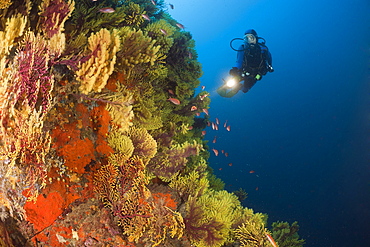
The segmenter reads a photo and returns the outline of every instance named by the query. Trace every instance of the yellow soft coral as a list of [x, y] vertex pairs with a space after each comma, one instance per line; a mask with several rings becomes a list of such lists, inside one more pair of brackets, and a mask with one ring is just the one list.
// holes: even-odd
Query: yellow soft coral
[[0, 9], [5, 9], [9, 7], [12, 3], [12, 1], [10, 0], [0, 0]]
[[163, 113], [163, 111], [159, 111], [154, 100], [154, 95], [155, 91], [151, 87], [147, 86], [142, 92], [138, 92], [136, 95], [134, 108], [135, 114], [134, 119], [135, 125], [139, 126], [148, 130], [158, 129], [163, 126], [163, 122], [161, 116]]
[[173, 199], [168, 199], [165, 194], [157, 193], [156, 195], [152, 195], [154, 200], [154, 207], [152, 212], [154, 218], [151, 227], [147, 230], [142, 238], [144, 240], [147, 242], [151, 242], [153, 247], [161, 244], [166, 245], [164, 242], [168, 237], [173, 238], [177, 237], [178, 239], [182, 237], [185, 227], [184, 223], [183, 218], [180, 213], [173, 210], [176, 206], [169, 203]]
[[135, 148], [134, 150], [134, 154], [137, 155], [142, 158], [145, 164], [157, 153], [157, 143], [154, 139], [148, 132], [147, 129], [131, 127], [128, 133], [133, 143]]
[[197, 171], [193, 171], [186, 175], [182, 176], [178, 176], [172, 180], [169, 186], [179, 193], [179, 195], [186, 200], [191, 196], [195, 197], [199, 196], [205, 192], [208, 188], [209, 186], [209, 182], [206, 176], [201, 176]]
[[155, 39], [156, 43], [154, 44], [162, 46], [160, 52], [163, 54], [167, 54], [174, 42], [173, 38], [171, 36], [175, 33], [176, 29], [176, 28], [169, 24], [166, 20], [162, 19], [161, 20], [148, 24], [148, 25], [145, 29], [146, 32], [149, 33], [152, 38]]
[[221, 246], [230, 239], [231, 231], [231, 227], [234, 222], [234, 214], [236, 209], [241, 206], [236, 196], [224, 190], [218, 191], [208, 190], [204, 195], [200, 196], [196, 202], [196, 205], [202, 209], [203, 213], [202, 217], [200, 217], [197, 223], [197, 226], [207, 225], [210, 222], [215, 222], [216, 227], [212, 230], [212, 235], [214, 235], [214, 239], [211, 245], [207, 240], [203, 239], [199, 240], [195, 238], [191, 238], [192, 242], [197, 246], [213, 246], [211, 247]]
[[235, 238], [240, 242], [241, 246], [246, 247], [255, 247], [266, 246], [270, 246], [269, 242], [266, 236], [269, 233], [263, 224], [257, 223], [253, 221], [246, 221], [248, 222], [244, 223], [236, 229], [234, 230]]
[[14, 40], [18, 37], [22, 35], [25, 29], [27, 21], [26, 17], [20, 14], [17, 15], [10, 18], [6, 20], [6, 26], [4, 31], [0, 31], [0, 57], [3, 57], [4, 55], [8, 55], [14, 44]]
[[128, 157], [131, 157], [132, 153], [133, 155], [134, 148], [133, 144], [130, 138], [122, 133], [122, 132], [115, 130], [113, 131], [111, 131], [108, 136], [108, 142], [109, 146], [113, 148], [116, 151]]
[[139, 4], [136, 4], [130, 1], [128, 5], [124, 7], [123, 11], [126, 15], [124, 16], [123, 21], [127, 26], [132, 26], [139, 27], [144, 21], [144, 17], [143, 19], [142, 14], [145, 14], [145, 11], [141, 8]]
[[121, 43], [121, 50], [117, 53], [118, 59], [118, 66], [122, 66], [124, 68], [131, 68], [138, 64], [143, 64], [148, 63], [152, 65], [159, 57], [158, 50], [159, 52], [160, 47], [159, 45], [155, 45], [156, 41], [146, 35], [140, 30], [131, 29], [130, 27], [124, 27], [119, 30], [119, 34], [122, 38]]
[[116, 54], [119, 48], [120, 43], [117, 30], [115, 28], [111, 33], [106, 29], [102, 29], [96, 33], [91, 35], [88, 40], [89, 45], [88, 47], [91, 52], [89, 60], [84, 63], [80, 64], [80, 69], [76, 71], [77, 79], [82, 83], [79, 89], [82, 93], [87, 94], [92, 91], [99, 92], [103, 89], [106, 84], [109, 77], [112, 74], [116, 60]]
[[101, 98], [107, 101], [106, 109], [109, 111], [113, 123], [115, 123], [118, 127], [121, 132], [128, 131], [129, 127], [133, 125], [132, 121], [134, 117], [134, 114], [132, 110], [133, 106], [132, 107], [133, 99], [132, 94], [127, 90], [119, 83], [116, 83], [117, 88], [117, 92], [106, 93], [97, 95], [96, 98]]
[[113, 212], [119, 216], [118, 224], [122, 229], [125, 235], [127, 235], [130, 242], [139, 240], [139, 239], [149, 227], [152, 223], [154, 219], [152, 214], [153, 206], [148, 200], [151, 194], [146, 186], [148, 182], [145, 175], [145, 165], [139, 157], [134, 156], [128, 160], [122, 162], [118, 155], [118, 159], [110, 159], [113, 163], [121, 164], [120, 169], [121, 174], [120, 183], [121, 197], [118, 203], [119, 205], [119, 211]]
[[101, 167], [94, 178], [95, 191], [98, 192], [99, 197], [106, 207], [110, 208], [115, 219], [130, 242], [137, 241], [142, 237], [144, 233], [149, 227], [154, 220], [152, 212], [153, 210], [153, 204], [147, 200], [152, 196], [146, 186], [148, 182], [144, 173], [145, 166], [141, 159], [136, 156], [129, 158], [122, 154], [112, 154], [109, 158], [109, 163]]
[[111, 162], [107, 163], [109, 164], [104, 165], [95, 173], [93, 182], [94, 184], [94, 190], [98, 195], [100, 200], [103, 202], [104, 206], [108, 207], [108, 208], [112, 209], [114, 202], [118, 201], [120, 196], [120, 195], [117, 189], [116, 190], [117, 184], [117, 178], [119, 174], [118, 166]]

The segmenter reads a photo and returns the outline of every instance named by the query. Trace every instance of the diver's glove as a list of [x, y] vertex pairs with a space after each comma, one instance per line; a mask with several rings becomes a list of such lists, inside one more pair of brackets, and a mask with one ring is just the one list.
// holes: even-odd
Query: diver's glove
[[229, 72], [230, 75], [236, 77], [234, 76], [239, 76], [240, 74], [239, 69], [237, 67], [233, 67]]

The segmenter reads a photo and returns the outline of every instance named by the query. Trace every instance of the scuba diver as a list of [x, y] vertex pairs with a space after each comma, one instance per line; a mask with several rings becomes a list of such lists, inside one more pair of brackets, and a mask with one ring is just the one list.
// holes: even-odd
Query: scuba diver
[[[262, 76], [266, 75], [267, 72], [273, 72], [274, 70], [272, 66], [272, 58], [263, 38], [259, 37], [258, 36], [256, 31], [252, 29], [248, 29], [245, 33], [243, 39], [237, 38], [231, 40], [230, 45], [233, 50], [237, 51], [237, 59], [235, 67], [232, 68], [229, 73], [231, 77], [229, 80], [225, 81], [223, 85], [216, 90], [220, 96], [229, 98], [235, 95], [240, 89], [245, 93], [251, 89], [257, 81], [262, 79]], [[232, 47], [232, 42], [235, 40], [242, 40], [245, 42], [237, 50]], [[239, 83], [244, 80], [243, 84]]]

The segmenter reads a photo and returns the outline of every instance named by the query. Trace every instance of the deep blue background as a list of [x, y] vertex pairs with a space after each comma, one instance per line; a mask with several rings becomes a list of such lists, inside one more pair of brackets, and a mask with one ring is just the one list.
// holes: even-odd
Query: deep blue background
[[[278, 220], [292, 222], [297, 220], [301, 226], [300, 234], [307, 242], [306, 246], [340, 247], [370, 246], [370, 133], [369, 88], [370, 20], [370, 2], [366, 0], [340, 1], [273, 0], [259, 1], [216, 0], [188, 1], [174, 0], [175, 9], [168, 11], [192, 33], [204, 72], [201, 82], [211, 94], [210, 114], [212, 122], [217, 116], [223, 125], [226, 118], [232, 127], [230, 133], [221, 127], [219, 131], [207, 130], [207, 139], [211, 140], [217, 135], [217, 143], [209, 143], [211, 148], [222, 149], [229, 153], [229, 157], [211, 155], [210, 163], [216, 174], [226, 182], [228, 190], [233, 191], [241, 187], [249, 193], [244, 205], [269, 215], [269, 223]], [[235, 63], [236, 54], [229, 46], [230, 39], [243, 36], [244, 30], [254, 28], [260, 36], [265, 38], [272, 54], [275, 72], [267, 75], [246, 94], [241, 92], [231, 99], [220, 98], [215, 91]]]

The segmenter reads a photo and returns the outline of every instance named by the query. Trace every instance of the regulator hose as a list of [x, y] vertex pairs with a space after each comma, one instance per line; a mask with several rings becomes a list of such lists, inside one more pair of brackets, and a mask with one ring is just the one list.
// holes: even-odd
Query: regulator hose
[[[239, 40], [244, 41], [244, 39], [242, 38], [235, 38], [230, 41], [230, 46], [232, 50], [237, 51], [242, 51], [244, 50], [239, 50], [234, 48], [232, 44], [235, 40]], [[264, 38], [260, 37], [257, 38], [259, 45], [260, 44], [265, 45], [266, 42]], [[262, 42], [261, 42], [258, 40], [262, 40]]]
[[244, 50], [239, 50], [234, 48], [232, 44], [235, 40], [239, 40], [244, 41], [244, 39], [242, 38], [235, 38], [230, 41], [230, 46], [232, 50], [237, 51], [242, 51]]

